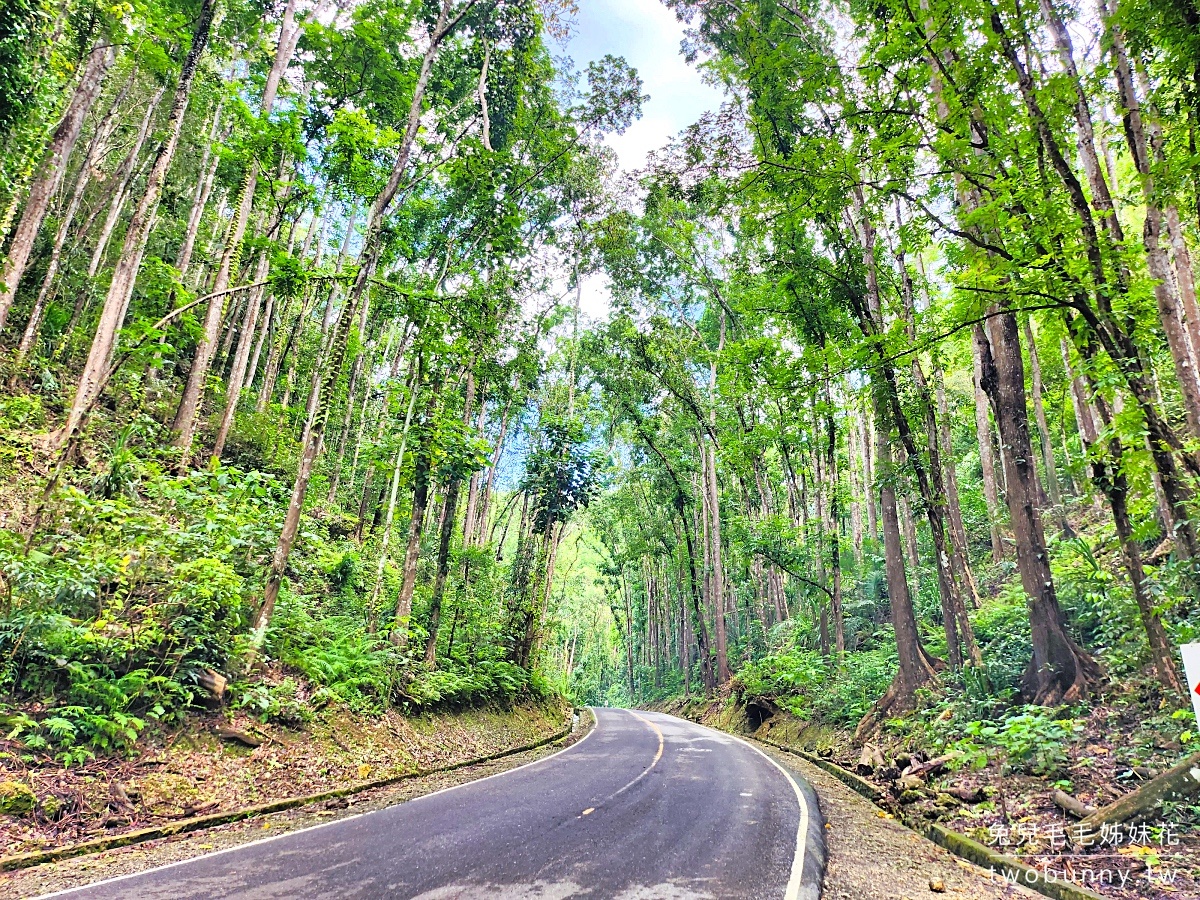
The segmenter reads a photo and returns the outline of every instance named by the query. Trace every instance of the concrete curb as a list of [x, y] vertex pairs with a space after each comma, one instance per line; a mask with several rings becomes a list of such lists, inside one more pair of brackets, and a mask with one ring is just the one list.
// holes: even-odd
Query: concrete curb
[[575, 711], [563, 730], [538, 741], [445, 766], [385, 777], [347, 787], [271, 801], [231, 811], [194, 817], [52, 849], [0, 857], [0, 872], [18, 870], [51, 862], [104, 851], [247, 819], [327, 800], [350, 796], [376, 788], [388, 786], [411, 779], [450, 772], [539, 748], [565, 739], [575, 730]]
[[[899, 817], [901, 824], [937, 844], [953, 854], [975, 864], [999, 877], [1016, 883], [1056, 900], [1106, 900], [1102, 896], [1088, 889], [1063, 881], [1046, 877], [1044, 873], [1013, 858], [1001, 854], [963, 835], [936, 824], [917, 824]], [[878, 806], [884, 794], [879, 788], [853, 773], [833, 763], [805, 751], [783, 745], [771, 740], [750, 738], [769, 747], [797, 756], [818, 767]]]

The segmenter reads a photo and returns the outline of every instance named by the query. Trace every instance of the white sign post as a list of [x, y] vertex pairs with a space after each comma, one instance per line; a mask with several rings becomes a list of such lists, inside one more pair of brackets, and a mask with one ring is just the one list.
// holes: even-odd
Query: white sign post
[[1199, 726], [1200, 724], [1200, 643], [1192, 643], [1181, 646], [1181, 652], [1184, 664], [1188, 691]]

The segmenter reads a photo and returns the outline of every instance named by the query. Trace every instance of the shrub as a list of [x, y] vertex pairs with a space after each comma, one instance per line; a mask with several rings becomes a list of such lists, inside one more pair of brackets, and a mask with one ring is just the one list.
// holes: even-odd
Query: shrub
[[1027, 706], [997, 724], [978, 721], [966, 723], [961, 730], [965, 737], [951, 744], [951, 748], [963, 754], [960, 763], [981, 767], [986, 761], [988, 748], [997, 749], [1004, 754], [1006, 769], [1048, 776], [1057, 773], [1067, 761], [1066, 747], [1073, 736], [1082, 730], [1082, 725], [1072, 718], [1054, 718], [1054, 712], [1041, 707]]

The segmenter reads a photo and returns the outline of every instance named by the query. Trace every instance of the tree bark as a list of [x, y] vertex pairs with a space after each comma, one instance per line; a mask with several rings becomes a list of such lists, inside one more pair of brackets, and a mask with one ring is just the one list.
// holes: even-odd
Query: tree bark
[[1043, 400], [1043, 383], [1039, 356], [1030, 319], [1026, 318], [1023, 325], [1029, 354], [1032, 382], [1032, 400], [1039, 433], [1045, 483], [1047, 494], [1055, 516], [1058, 520], [1061, 532], [1069, 533], [1070, 529], [1059, 485], [1052, 438], [1049, 431]]
[[953, 553], [952, 559], [962, 576], [962, 582], [967, 588], [972, 607], [978, 609], [980, 602], [978, 587], [970, 564], [969, 543], [962, 517], [948, 407], [941, 369], [936, 372], [937, 406], [942, 458], [944, 465], [947, 507]]
[[[1128, 507], [1129, 485], [1123, 466], [1124, 448], [1119, 438], [1111, 431], [1112, 417], [1103, 398], [1097, 395], [1096, 409], [1099, 421], [1093, 418], [1090, 408], [1084, 407], [1085, 415], [1080, 417], [1080, 435], [1089, 461], [1094, 483], [1108, 499], [1131, 587], [1147, 637], [1153, 664], [1160, 683], [1169, 691], [1181, 696], [1186, 696], [1186, 690], [1175, 667], [1173, 647], [1147, 588], [1140, 545], [1136, 539]], [[1086, 361], [1094, 358], [1094, 349], [1085, 342], [1080, 342], [1081, 355]], [[1106, 448], [1100, 446], [1099, 429], [1101, 425], [1110, 434]]]
[[105, 116], [98, 125], [82, 160], [70, 200], [60, 219], [52, 251], [43, 280], [26, 324], [13, 365], [14, 375], [22, 370], [24, 361], [34, 346], [40, 333], [43, 317], [51, 296], [51, 290], [57, 276], [64, 246], [85, 191], [91, 180], [94, 160], [103, 150], [115, 129], [120, 105], [124, 102], [136, 75], [136, 69], [111, 104]]
[[427, 665], [434, 667], [436, 660], [436, 651], [442, 604], [449, 567], [450, 550], [456, 521], [459, 491], [462, 480], [456, 476], [450, 479], [447, 485], [442, 514], [436, 572], [430, 604], [428, 632], [424, 658]]
[[252, 649], [261, 647], [270, 621], [298, 530], [300, 517], [314, 466], [322, 445], [325, 426], [328, 419], [331, 395], [340, 376], [348, 343], [349, 330], [354, 316], [354, 308], [352, 304], [342, 314], [332, 341], [332, 352], [322, 380], [314, 382], [308, 408], [312, 411], [308, 417], [302, 443], [302, 450], [292, 494], [265, 588], [263, 600], [255, 617]]
[[358, 343], [347, 386], [344, 416], [327, 497], [328, 504], [332, 505], [336, 502], [350, 429], [352, 422], [355, 401], [366, 353], [368, 305], [365, 301], [362, 305], [359, 320]]
[[165, 131], [165, 137], [156, 154], [148, 175], [144, 193], [128, 225], [122, 250], [112, 277], [99, 323], [64, 426], [51, 437], [51, 444], [56, 449], [60, 448], [76, 428], [108, 363], [133, 290], [141, 260], [152, 226], [166, 176], [174, 157], [199, 60], [207, 44], [214, 11], [214, 0], [202, 0], [190, 47], [181, 69]]
[[[860, 722], [856, 730], [855, 741], [860, 741], [890, 714], [912, 709], [916, 701], [916, 690], [925, 683], [937, 677], [935, 663], [922, 646], [906, 577], [891, 455], [891, 440], [889, 432], [879, 424], [875, 444], [875, 464], [880, 502], [880, 515], [884, 541], [885, 570], [892, 621], [899, 660], [899, 670], [886, 694]], [[887, 412], [877, 406], [875, 416], [877, 424], [887, 420]]]
[[[262, 303], [263, 289], [256, 289], [250, 293], [243, 318], [226, 393], [226, 402], [210, 458], [210, 463], [215, 464], [219, 462], [232, 425], [245, 380], [252, 345], [257, 334], [258, 321]], [[269, 267], [269, 256], [265, 248], [260, 251], [253, 279], [255, 283], [265, 280]]]
[[109, 206], [109, 210], [94, 248], [87, 272], [88, 278], [94, 278], [100, 271], [109, 242], [118, 223], [130, 190], [136, 178], [141, 152], [150, 133], [154, 115], [166, 91], [166, 86], [162, 85], [156, 90], [147, 106], [132, 145], [119, 171], [119, 180]]
[[38, 176], [31, 185], [22, 215], [12, 239], [0, 278], [0, 333], [4, 329], [20, 282], [50, 203], [62, 180], [69, 158], [80, 133], [85, 117], [99, 94], [106, 74], [116, 59], [114, 47], [106, 41], [94, 46], [88, 56], [80, 79], [65, 113], [50, 141]]
[[1000, 501], [997, 481], [991, 423], [988, 413], [988, 400], [981, 386], [982, 376], [978, 347], [973, 350], [975, 402], [975, 419], [981, 465], [984, 494], [988, 517], [993, 562], [998, 563], [1003, 559], [1004, 550], [1001, 526]]
[[1200, 793], [1200, 752], [1186, 758], [1166, 772], [1154, 778], [1136, 790], [1097, 810], [1081, 822], [1084, 829], [1098, 833], [1103, 826], [1132, 821], [1142, 821], [1156, 819], [1162, 816], [1165, 802], [1181, 801]]
[[430, 431], [433, 426], [433, 414], [441, 381], [431, 386], [427, 409], [422, 422], [418, 446], [414, 457], [413, 496], [407, 542], [402, 571], [402, 584], [397, 597], [394, 628], [391, 633], [391, 642], [397, 646], [403, 646], [407, 643], [409, 630], [408, 626], [416, 580], [422, 528], [429, 496], [431, 439]]
[[223, 104], [219, 101], [214, 112], [209, 134], [199, 169], [201, 176], [185, 232], [184, 240], [176, 260], [176, 267], [179, 271], [180, 282], [185, 283], [190, 269], [192, 257], [204, 212], [207, 207], [221, 158], [212, 152], [218, 141], [220, 121]]
[[991, 403], [1001, 438], [1001, 448], [1008, 473], [1007, 500], [1017, 552], [1017, 565], [1028, 600], [1034, 655], [1023, 677], [1023, 690], [1029, 701], [1044, 705], [1075, 702], [1086, 696], [1100, 676], [1099, 665], [1067, 634], [1054, 588], [1044, 530], [1038, 507], [1038, 491], [1025, 402], [1025, 381], [1017, 320], [1011, 311], [993, 308], [986, 332], [982, 324], [975, 327], [974, 338], [982, 375], [982, 387]]
[[1120, 27], [1113, 20], [1107, 0], [1098, 0], [1101, 16], [1108, 34], [1109, 46], [1126, 139], [1140, 182], [1146, 206], [1143, 233], [1143, 241], [1149, 273], [1154, 280], [1154, 293], [1162, 325], [1175, 368], [1189, 428], [1193, 437], [1200, 437], [1200, 374], [1197, 370], [1196, 349], [1190, 346], [1169, 260], [1162, 242], [1164, 227], [1163, 214], [1151, 168], [1152, 162], [1140, 103], [1136, 93], [1133, 74]]
[[399, 488], [400, 475], [413, 413], [417, 396], [421, 388], [422, 362], [418, 355], [410, 380], [410, 396], [401, 434], [401, 441], [392, 469], [386, 514], [380, 548], [375, 582], [368, 605], [369, 630], [374, 634], [375, 628], [376, 605], [382, 586]]
[[[204, 386], [217, 342], [223, 307], [223, 301], [215, 298], [206, 311], [201, 338], [198, 342], [190, 371], [172, 427], [176, 446], [182, 451], [184, 462], [189, 455]], [[224, 290], [237, 269], [257, 185], [257, 163], [252, 161], [248, 164], [237, 209], [231, 222], [225, 246], [213, 285], [213, 293]], [[295, 46], [291, 33], [295, 9], [295, 0], [289, 0], [283, 14], [274, 62], [266, 82], [260, 104], [259, 118], [265, 120], [270, 116], [281, 77], [289, 62]]]

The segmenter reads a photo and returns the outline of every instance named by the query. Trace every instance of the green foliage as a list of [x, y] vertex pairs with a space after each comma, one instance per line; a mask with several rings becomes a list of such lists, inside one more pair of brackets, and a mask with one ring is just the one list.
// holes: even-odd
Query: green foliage
[[1012, 771], [1029, 772], [1037, 775], [1052, 776], [1058, 773], [1067, 762], [1066, 747], [1083, 728], [1076, 720], [1069, 718], [1057, 718], [1054, 712], [1040, 707], [1028, 706], [994, 724], [981, 721], [967, 722], [962, 728], [963, 738], [949, 744], [949, 749], [961, 753], [959, 764], [978, 768], [987, 763], [987, 749], [996, 749], [1003, 755], [1005, 767]]
[[13, 128], [29, 110], [36, 98], [36, 90], [39, 79], [39, 52], [42, 39], [41, 31], [47, 21], [47, 9], [37, 0], [5, 0], [3, 14], [0, 18], [0, 138], [6, 138]]
[[301, 689], [295, 679], [289, 677], [275, 685], [263, 681], [234, 683], [230, 691], [230, 707], [244, 709], [266, 722], [277, 722], [293, 727], [300, 726], [312, 720], [314, 715], [313, 706], [302, 696]]
[[527, 671], [502, 660], [480, 661], [473, 667], [462, 669], [441, 669], [416, 673], [414, 678], [400, 688], [400, 697], [413, 709], [437, 708], [463, 708], [490, 703], [507, 706], [524, 697], [539, 698], [540, 685], [534, 685]]
[[89, 496], [69, 488], [60, 499], [54, 537], [26, 554], [11, 534], [0, 545], [0, 566], [12, 591], [12, 604], [0, 617], [0, 651], [7, 662], [0, 674], [3, 692], [48, 710], [41, 718], [21, 725], [22, 740], [31, 748], [50, 747], [68, 762], [92, 752], [126, 752], [148, 721], [177, 722], [193, 699], [197, 679], [206, 669], [223, 670], [241, 651], [254, 576], [268, 548], [277, 485], [268, 477], [226, 469], [176, 478], [133, 455], [125, 430]]
[[742, 668], [738, 673], [736, 688], [743, 699], [768, 698], [799, 717], [847, 727], [856, 723], [886, 689], [894, 673], [895, 650], [881, 649], [853, 654], [853, 664], [839, 669], [830, 667], [816, 651], [795, 651], [767, 656]]

